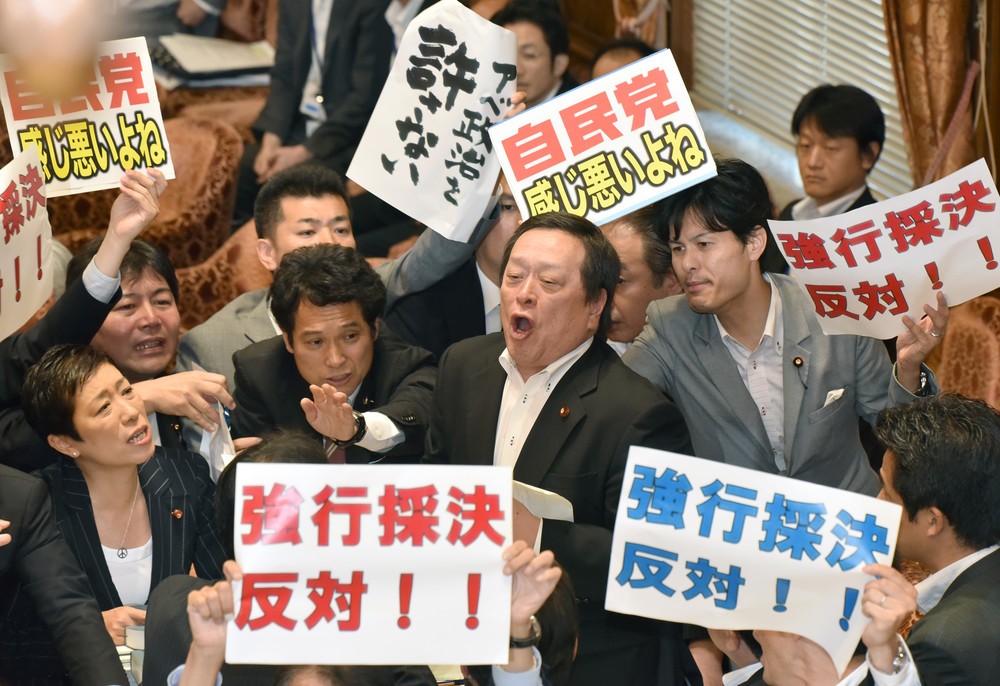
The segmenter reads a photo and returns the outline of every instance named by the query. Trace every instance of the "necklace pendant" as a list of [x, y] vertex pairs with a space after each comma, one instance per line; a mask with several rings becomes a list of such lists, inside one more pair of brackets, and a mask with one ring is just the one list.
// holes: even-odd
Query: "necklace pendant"
[[128, 551], [124, 547], [120, 547], [117, 551], [117, 555], [119, 559], [124, 559], [128, 556]]

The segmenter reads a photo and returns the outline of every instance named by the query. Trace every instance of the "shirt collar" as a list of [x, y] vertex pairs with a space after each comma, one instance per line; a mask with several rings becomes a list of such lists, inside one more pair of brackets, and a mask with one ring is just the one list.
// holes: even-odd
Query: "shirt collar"
[[841, 197], [823, 205], [817, 205], [814, 199], [808, 195], [792, 206], [792, 218], [796, 220], [808, 220], [836, 215], [845, 212], [864, 192], [867, 188], [866, 184], [853, 191]]
[[[574, 363], [581, 358], [593, 343], [593, 337], [589, 337], [576, 348], [555, 361], [542, 370], [531, 376], [529, 380], [548, 376], [550, 386], [555, 386]], [[505, 347], [499, 358], [499, 362], [506, 372], [509, 379], [521, 380], [521, 376], [518, 372], [516, 364]]]
[[998, 544], [979, 550], [960, 559], [932, 574], [922, 581], [916, 584], [918, 609], [925, 614], [935, 608], [941, 598], [956, 578], [977, 562], [998, 549]]
[[[765, 327], [760, 340], [754, 350], [759, 346], [761, 341], [769, 337], [774, 341], [777, 352], [781, 353], [783, 334], [782, 305], [779, 292], [772, 282], [769, 274], [765, 273], [763, 277], [770, 287], [771, 294], [767, 318], [765, 322]], [[738, 345], [742, 345], [731, 336], [722, 324], [717, 315], [713, 315], [719, 331], [720, 336], [724, 342], [728, 340]]]
[[395, 39], [395, 45], [397, 49], [408, 26], [418, 13], [422, 4], [422, 0], [410, 0], [405, 7], [397, 0], [392, 0], [385, 12], [385, 18], [387, 23], [393, 32]]
[[487, 313], [491, 312], [494, 308], [498, 308], [500, 304], [500, 291], [497, 285], [492, 282], [484, 273], [479, 266], [478, 262], [476, 262], [476, 270], [479, 280], [483, 296], [484, 312]]

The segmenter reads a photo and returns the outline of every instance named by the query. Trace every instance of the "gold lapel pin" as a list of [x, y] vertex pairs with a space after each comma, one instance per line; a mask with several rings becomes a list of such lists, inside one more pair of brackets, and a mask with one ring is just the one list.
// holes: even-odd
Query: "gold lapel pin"
[[793, 360], [793, 365], [797, 368], [801, 367], [804, 363], [804, 361], [802, 357], [801, 357], [796, 356]]
[[183, 516], [183, 511], [179, 509], [176, 509], [172, 510], [171, 515], [174, 519], [181, 519]]
[[567, 406], [562, 406], [560, 409], [559, 414], [561, 418], [565, 418], [569, 416], [570, 414], [570, 408]]

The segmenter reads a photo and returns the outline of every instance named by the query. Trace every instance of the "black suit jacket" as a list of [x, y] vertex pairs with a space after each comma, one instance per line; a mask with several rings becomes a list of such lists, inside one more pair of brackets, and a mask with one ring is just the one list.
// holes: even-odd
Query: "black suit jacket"
[[[621, 659], [631, 647], [656, 639], [658, 628], [655, 622], [603, 611], [612, 536], [629, 446], [640, 445], [688, 454], [693, 451], [681, 412], [646, 381], [627, 368], [605, 343], [597, 341], [570, 369], [549, 396], [526, 439], [513, 472], [513, 479], [556, 492], [573, 503], [575, 522], [544, 521], [541, 547], [551, 550], [570, 574], [580, 607], [581, 626], [578, 665], [587, 664], [587, 673], [575, 668], [572, 683], [639, 683], [629, 676], [644, 673], [651, 665], [629, 664]], [[441, 360], [427, 442], [426, 461], [437, 463], [493, 465], [496, 429], [506, 375], [497, 358], [505, 348], [503, 336], [499, 333], [461, 341], [448, 349]], [[685, 650], [678, 632], [670, 629], [674, 654], [659, 656], [673, 663], [666, 671], [680, 682]]]
[[[764, 254], [761, 259], [761, 267], [762, 271], [784, 274], [788, 272], [788, 265], [778, 246], [769, 226], [766, 227], [767, 235], [767, 243]], [[864, 192], [859, 197], [845, 212], [848, 212], [877, 202], [866, 185]], [[787, 204], [777, 218], [783, 221], [792, 220], [792, 207], [802, 200], [799, 198]]]
[[108, 304], [95, 299], [86, 291], [82, 279], [76, 279], [55, 303], [46, 315], [25, 334], [13, 334], [0, 342], [0, 462], [27, 472], [46, 466], [55, 460], [58, 454], [36, 435], [26, 422], [21, 407], [21, 391], [26, 372], [48, 349], [58, 344], [88, 344], [98, 331], [121, 294], [120, 289]]
[[[56, 525], [46, 485], [40, 479], [0, 465], [0, 518], [10, 521], [11, 543], [0, 548], [0, 614], [6, 615], [20, 588], [35, 613], [44, 619], [46, 630], [43, 634], [45, 646], [54, 644], [62, 660], [53, 671], [57, 676], [66, 673], [78, 684], [127, 684], [127, 679], [110, 636], [105, 629], [89, 583]], [[11, 645], [8, 634], [0, 631], [0, 683], [7, 677], [15, 677], [24, 663], [8, 664], [8, 657], [22, 657], [19, 653], [26, 649], [24, 645]]]
[[[348, 463], [417, 461], [422, 453], [425, 431], [428, 423], [435, 373], [433, 357], [428, 351], [408, 345], [388, 331], [388, 327], [383, 327], [375, 341], [371, 369], [361, 385], [353, 407], [359, 412], [378, 411], [393, 420], [405, 433], [405, 441], [384, 455], [353, 446], [346, 451]], [[237, 407], [232, 416], [232, 432], [234, 437], [260, 436], [278, 429], [292, 429], [302, 431], [321, 441], [323, 437], [310, 426], [300, 406], [300, 399], [311, 396], [307, 383], [298, 372], [293, 355], [286, 350], [282, 336], [277, 336], [251, 345], [233, 354], [236, 385], [234, 397]]]
[[388, 75], [394, 36], [383, 17], [389, 0], [336, 0], [326, 38], [321, 86], [326, 120], [307, 140], [304, 136], [305, 117], [298, 112], [311, 63], [313, 26], [311, 0], [282, 0], [279, 5], [277, 46], [268, 100], [254, 128], [278, 135], [285, 144], [303, 143], [316, 158], [334, 168], [346, 170], [362, 135]]
[[451, 274], [426, 290], [408, 295], [398, 300], [384, 316], [384, 320], [396, 334], [411, 344], [430, 350], [439, 359], [446, 349], [457, 341], [485, 334], [485, 316], [482, 290], [474, 257]]
[[[199, 576], [212, 579], [221, 577], [225, 553], [214, 527], [214, 488], [205, 461], [197, 455], [178, 449], [157, 448], [152, 458], [139, 467], [140, 484], [146, 501], [151, 529], [153, 553], [150, 590], [168, 576], [188, 573], [193, 564]], [[58, 527], [86, 575], [100, 611], [105, 611], [122, 605], [104, 558], [85, 480], [76, 463], [64, 457], [59, 463], [42, 470], [41, 475], [48, 482]], [[21, 658], [32, 663], [21, 667], [30, 669], [56, 661], [54, 649], [44, 647], [45, 637], [38, 616], [22, 594], [16, 592], [13, 608], [0, 631], [37, 644], [32, 653], [23, 653]]]
[[935, 607], [914, 624], [907, 641], [924, 686], [993, 684], [998, 682], [997, 666], [1000, 654], [1000, 583], [1000, 550], [991, 553], [971, 566], [954, 580]]

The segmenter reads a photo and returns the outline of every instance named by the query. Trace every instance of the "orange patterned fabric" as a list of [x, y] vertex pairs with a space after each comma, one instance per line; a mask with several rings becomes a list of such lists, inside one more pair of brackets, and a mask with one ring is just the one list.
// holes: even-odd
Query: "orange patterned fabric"
[[271, 274], [261, 264], [257, 256], [256, 248], [257, 236], [252, 220], [236, 232], [207, 260], [199, 265], [178, 270], [177, 274], [180, 290], [180, 306], [183, 327], [188, 330], [201, 323], [242, 293], [270, 286]]
[[943, 389], [960, 393], [968, 397], [983, 400], [996, 408], [1000, 408], [1000, 299], [992, 295], [985, 295], [974, 299], [951, 310], [948, 326], [942, 346], [941, 362], [936, 369], [940, 384]]
[[[966, 39], [971, 3], [948, 0], [882, 0], [889, 48], [892, 61], [909, 161], [915, 183], [923, 178], [944, 141], [944, 136], [958, 105], [968, 65], [969, 44]], [[941, 178], [974, 161], [977, 157], [974, 146], [971, 112], [966, 111], [959, 132], [934, 178]]]

